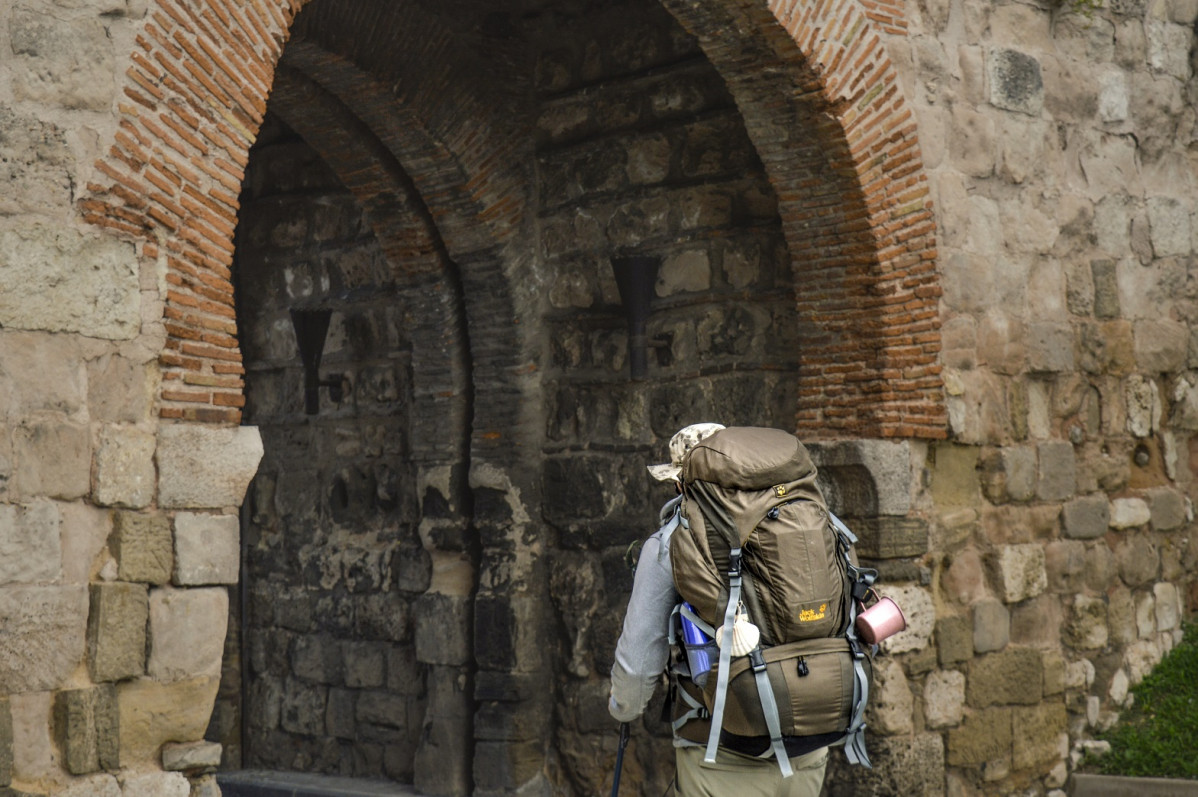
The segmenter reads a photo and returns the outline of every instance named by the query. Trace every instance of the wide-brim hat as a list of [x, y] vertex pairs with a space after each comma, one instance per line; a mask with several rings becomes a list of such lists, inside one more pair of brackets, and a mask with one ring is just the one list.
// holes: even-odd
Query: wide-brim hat
[[699, 441], [727, 427], [717, 423], [697, 423], [685, 427], [674, 434], [669, 443], [670, 462], [665, 464], [653, 465], [647, 467], [650, 474], [659, 481], [675, 481], [680, 479], [683, 459], [688, 451]]

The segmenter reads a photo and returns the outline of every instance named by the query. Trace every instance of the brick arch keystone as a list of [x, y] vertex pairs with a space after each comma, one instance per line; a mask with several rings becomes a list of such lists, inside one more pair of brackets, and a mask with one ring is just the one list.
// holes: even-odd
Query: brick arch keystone
[[808, 436], [844, 436], [942, 438], [948, 433], [940, 366], [939, 284], [933, 211], [920, 153], [917, 127], [882, 36], [905, 36], [904, 0], [832, 0], [825, 2], [782, 0], [693, 3], [688, 0], [662, 0], [664, 6], [693, 34], [726, 81], [778, 196], [783, 228], [794, 263], [797, 307], [801, 326], [798, 426]]

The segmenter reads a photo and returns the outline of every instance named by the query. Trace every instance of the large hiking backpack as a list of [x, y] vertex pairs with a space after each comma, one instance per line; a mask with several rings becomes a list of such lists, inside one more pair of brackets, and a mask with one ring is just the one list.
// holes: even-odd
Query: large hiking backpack
[[[857, 567], [851, 532], [828, 510], [816, 482], [816, 469], [802, 443], [793, 434], [769, 428], [729, 427], [701, 440], [686, 454], [682, 470], [683, 491], [669, 547], [675, 586], [685, 604], [681, 611], [713, 637], [721, 625], [725, 631], [716, 664], [702, 685], [704, 711], [690, 712], [710, 721], [705, 760], [714, 762], [718, 746], [736, 737], [769, 737], [767, 755], [774, 754], [785, 777], [792, 774], [785, 742], [806, 736], [822, 744], [843, 744], [849, 763], [869, 765], [864, 743], [864, 714], [872, 673], [871, 656], [853, 631], [857, 608], [877, 574]], [[760, 644], [747, 655], [732, 656], [731, 629], [740, 605], [760, 631]], [[680, 692], [695, 706], [696, 685], [687, 683]]]

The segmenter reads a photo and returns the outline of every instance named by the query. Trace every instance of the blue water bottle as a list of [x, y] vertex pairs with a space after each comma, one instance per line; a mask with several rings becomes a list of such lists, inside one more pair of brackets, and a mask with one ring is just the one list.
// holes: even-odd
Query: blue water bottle
[[693, 607], [685, 601], [682, 605], [684, 610], [679, 613], [684, 647], [691, 676], [691, 680], [701, 687], [704, 683], [711, 668], [711, 657], [716, 646], [714, 640], [710, 637], [697, 625], [687, 617], [687, 612], [695, 614]]

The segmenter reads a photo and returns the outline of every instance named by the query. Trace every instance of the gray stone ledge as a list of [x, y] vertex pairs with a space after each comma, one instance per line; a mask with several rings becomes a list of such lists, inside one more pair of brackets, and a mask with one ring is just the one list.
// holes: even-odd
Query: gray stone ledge
[[1188, 780], [1157, 778], [1138, 778], [1074, 773], [1071, 779], [1069, 793], [1071, 797], [1198, 797], [1198, 780]]

